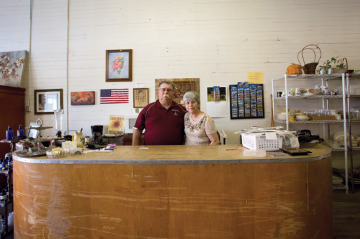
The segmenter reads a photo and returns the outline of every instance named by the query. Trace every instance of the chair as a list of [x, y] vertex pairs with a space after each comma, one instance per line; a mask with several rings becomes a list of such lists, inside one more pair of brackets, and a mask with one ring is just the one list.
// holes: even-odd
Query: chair
[[[225, 145], [226, 144], [226, 140], [227, 136], [223, 129], [219, 130], [217, 130], [217, 132], [220, 142], [221, 145]], [[220, 132], [221, 130], [221, 134]]]

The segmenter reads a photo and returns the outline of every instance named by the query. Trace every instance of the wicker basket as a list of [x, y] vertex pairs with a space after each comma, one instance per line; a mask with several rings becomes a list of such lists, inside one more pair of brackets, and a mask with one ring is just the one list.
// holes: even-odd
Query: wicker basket
[[[311, 44], [306, 46], [298, 53], [297, 57], [300, 64], [301, 65], [303, 65], [302, 67], [304, 74], [315, 74], [315, 71], [318, 64], [321, 58], [321, 49], [317, 46], [319, 45]], [[314, 62], [310, 63], [305, 63], [304, 55], [304, 51], [306, 50], [310, 50], [313, 51], [314, 55]], [[301, 54], [303, 62], [303, 64], [302, 63], [299, 58], [299, 55]], [[317, 49], [319, 52], [319, 57], [317, 60], [317, 55], [316, 53]]]

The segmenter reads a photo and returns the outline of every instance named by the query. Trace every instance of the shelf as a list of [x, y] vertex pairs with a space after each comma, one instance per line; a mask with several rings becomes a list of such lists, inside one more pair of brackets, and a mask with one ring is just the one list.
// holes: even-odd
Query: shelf
[[[321, 75], [319, 74], [310, 74], [292, 75], [286, 75], [287, 80], [299, 80], [299, 78], [304, 79], [323, 79], [327, 80], [336, 79], [341, 80], [342, 76], [342, 73], [338, 73], [340, 74], [330, 74], [332, 75], [326, 74]], [[280, 77], [278, 78], [277, 78], [272, 79], [276, 81], [279, 80], [284, 80], [285, 77]]]
[[335, 185], [333, 184], [332, 188], [335, 190], [347, 190], [347, 189], [346, 185]]
[[[334, 152], [341, 152], [345, 150], [345, 148], [341, 147], [343, 148], [336, 148], [336, 149], [334, 148], [330, 149]], [[360, 151], [360, 147], [350, 147], [352, 148], [348, 147], [348, 150], [356, 151]]]
[[[308, 96], [288, 96], [287, 98], [290, 99], [340, 99], [344, 96], [342, 95], [310, 95]], [[287, 97], [275, 97], [275, 100], [285, 100], [286, 98]]]
[[[289, 124], [315, 124], [332, 123], [342, 123], [345, 121], [343, 120], [310, 120], [306, 121], [289, 121]], [[283, 120], [276, 120], [273, 122], [280, 123], [286, 124], [285, 123], [287, 122]]]
[[[285, 125], [287, 130], [295, 129], [294, 125], [301, 124], [301, 127], [309, 127], [309, 124], [313, 124], [316, 132], [321, 131], [324, 139], [329, 139], [332, 129], [340, 127], [349, 136], [354, 136], [353, 129], [357, 129], [360, 119], [355, 118], [351, 119], [350, 109], [359, 105], [360, 93], [356, 91], [351, 91], [351, 89], [359, 89], [360, 71], [359, 72], [334, 74], [328, 75], [309, 74], [295, 75], [287, 75], [285, 74], [280, 77], [272, 79], [272, 92], [273, 96], [272, 101], [273, 110], [272, 111], [275, 124]], [[346, 121], [343, 119], [335, 120], [335, 117], [331, 120], [315, 120], [318, 119], [327, 119], [331, 117], [310, 118], [313, 120], [303, 121], [296, 121], [282, 120], [278, 120], [275, 108], [280, 109], [285, 108], [289, 109], [296, 106], [302, 109], [309, 107], [320, 109], [335, 109], [340, 111], [340, 107], [343, 113], [346, 117]], [[354, 184], [360, 184], [360, 178], [350, 178], [354, 169], [353, 164], [354, 159], [359, 160], [354, 155], [360, 151], [360, 147], [353, 147], [346, 142], [346, 137], [343, 142], [348, 146], [344, 147], [332, 149], [332, 152], [342, 152], [344, 163], [344, 168], [341, 174], [337, 173], [343, 180], [344, 185], [336, 186], [339, 189], [344, 189], [348, 192], [350, 182], [354, 191]], [[277, 92], [286, 92], [290, 89], [302, 87], [310, 86], [321, 83], [323, 85], [337, 89], [340, 94], [336, 95], [308, 95], [296, 96], [286, 95], [283, 97], [277, 97]], [[278, 118], [285, 119], [283, 116]], [[290, 113], [285, 115], [289, 117]], [[348, 166], [348, 157], [350, 163]]]

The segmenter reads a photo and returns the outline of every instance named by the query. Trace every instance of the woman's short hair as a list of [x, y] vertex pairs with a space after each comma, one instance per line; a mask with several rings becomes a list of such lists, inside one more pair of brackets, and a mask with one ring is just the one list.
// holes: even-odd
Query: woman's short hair
[[200, 103], [200, 97], [198, 92], [194, 91], [189, 91], [185, 93], [183, 97], [183, 99], [184, 105], [187, 101], [191, 101], [194, 100], [198, 103]]

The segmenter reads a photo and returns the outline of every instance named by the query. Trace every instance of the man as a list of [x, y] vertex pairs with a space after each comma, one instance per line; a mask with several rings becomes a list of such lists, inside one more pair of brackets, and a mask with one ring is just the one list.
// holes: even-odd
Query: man
[[151, 103], [145, 107], [140, 113], [133, 128], [132, 145], [139, 145], [142, 131], [145, 129], [144, 140], [144, 145], [180, 145], [184, 144], [184, 116], [186, 112], [185, 108], [174, 101], [173, 102], [175, 85], [169, 81], [161, 81], [159, 84], [158, 95], [159, 99], [155, 102]]

